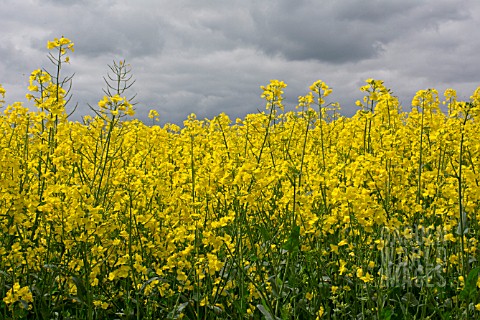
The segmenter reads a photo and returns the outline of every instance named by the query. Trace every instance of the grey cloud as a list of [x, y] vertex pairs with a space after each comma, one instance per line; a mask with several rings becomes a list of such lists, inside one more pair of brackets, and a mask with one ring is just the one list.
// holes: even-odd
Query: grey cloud
[[163, 122], [181, 122], [192, 111], [200, 117], [212, 117], [224, 111], [233, 118], [264, 109], [260, 87], [275, 77], [288, 83], [285, 93], [287, 110], [293, 109], [298, 96], [306, 93], [310, 84], [319, 78], [327, 82], [334, 90], [330, 101], [340, 101], [347, 116], [357, 111], [354, 102], [363, 95], [358, 89], [367, 77], [382, 79], [407, 106], [416, 90], [428, 87], [453, 87], [469, 96], [477, 84], [480, 70], [476, 61], [480, 47], [478, 33], [480, 2], [472, 0], [451, 1], [447, 0], [364, 1], [354, 0], [336, 1], [292, 0], [228, 0], [192, 1], [143, 0], [23, 1], [5, 0], [2, 9], [5, 17], [0, 22], [0, 62], [1, 82], [7, 89], [7, 100], [16, 100], [24, 97], [29, 71], [42, 66], [48, 67], [46, 41], [63, 34], [75, 41], [76, 49], [69, 66], [65, 66], [65, 74], [75, 73], [72, 102], [79, 101], [76, 119], [89, 112], [87, 104], [95, 105], [102, 95], [103, 79], [112, 60], [126, 59], [132, 66], [137, 81], [131, 91], [138, 93], [137, 117], [145, 120], [150, 108], [159, 110]]
[[388, 21], [396, 17], [410, 14], [412, 10], [418, 7], [421, 3], [415, 0], [391, 1], [374, 0], [372, 1], [362, 1], [346, 0], [348, 1], [338, 2], [332, 6], [331, 12], [335, 18], [341, 21], [361, 21], [369, 23], [380, 24]]
[[71, 13], [72, 22], [64, 28], [75, 42], [78, 46], [79, 54], [84, 54], [93, 57], [105, 54], [128, 57], [141, 57], [147, 55], [155, 55], [161, 53], [164, 45], [164, 39], [162, 33], [162, 25], [156, 18], [154, 12], [145, 12], [138, 10], [129, 10], [129, 8], [117, 7], [113, 6], [108, 8], [101, 6], [100, 7], [90, 8], [85, 7], [76, 11]]
[[258, 47], [270, 54], [280, 54], [290, 60], [301, 60], [312, 59], [320, 61], [335, 63], [356, 62], [378, 56], [382, 51], [383, 45], [402, 37], [408, 33], [435, 26], [444, 21], [452, 19], [464, 19], [469, 16], [462, 6], [446, 3], [442, 6], [438, 6], [438, 2], [399, 1], [355, 1], [351, 0], [346, 2], [326, 1], [321, 4], [311, 1], [303, 1], [301, 5], [292, 5], [285, 2], [271, 3], [262, 10], [253, 10], [252, 14], [256, 23], [256, 27], [261, 33], [257, 40]]

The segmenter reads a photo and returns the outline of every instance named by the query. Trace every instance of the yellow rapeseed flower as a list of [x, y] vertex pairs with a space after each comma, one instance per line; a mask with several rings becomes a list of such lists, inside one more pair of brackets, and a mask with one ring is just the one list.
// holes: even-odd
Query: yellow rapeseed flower
[[0, 99], [0, 108], [5, 102], [5, 100], [3, 100], [5, 97], [6, 91], [0, 83], [0, 94], [2, 97], [2, 99]]
[[[23, 301], [29, 303], [33, 302], [33, 296], [28, 286], [20, 287], [20, 284], [16, 281], [10, 290], [8, 290], [6, 295], [3, 299], [3, 300], [7, 305], [11, 305], [18, 301], [22, 300]], [[29, 305], [27, 309], [31, 309], [32, 305]], [[23, 307], [23, 303], [21, 306]]]

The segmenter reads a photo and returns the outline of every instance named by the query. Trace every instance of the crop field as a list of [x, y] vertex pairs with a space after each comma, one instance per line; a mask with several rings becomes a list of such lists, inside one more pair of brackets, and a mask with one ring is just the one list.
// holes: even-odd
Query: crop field
[[479, 243], [480, 197], [480, 86], [467, 101], [458, 101], [453, 88], [440, 95], [435, 89], [419, 90], [409, 106], [403, 106], [381, 80], [368, 79], [360, 90], [365, 93], [354, 116], [346, 118], [340, 115], [338, 104], [325, 102], [332, 91], [323, 81], [316, 81], [299, 97], [296, 111], [283, 111], [284, 81], [273, 80], [258, 92], [265, 101], [265, 110], [234, 121], [224, 114], [203, 121], [190, 114], [181, 127], [173, 124], [155, 125], [158, 112], [150, 111], [151, 124], [132, 119], [136, 109], [125, 95], [131, 80], [127, 64], [115, 62], [105, 95], [82, 122], [70, 121], [66, 110], [71, 78], [60, 74], [74, 48], [70, 40], [62, 37], [47, 43], [54, 71], [39, 69], [31, 73], [27, 96], [34, 108], [18, 103], [6, 104], [8, 93], [0, 86], [0, 228], [0, 319], [429, 319], [472, 319], [480, 317]]

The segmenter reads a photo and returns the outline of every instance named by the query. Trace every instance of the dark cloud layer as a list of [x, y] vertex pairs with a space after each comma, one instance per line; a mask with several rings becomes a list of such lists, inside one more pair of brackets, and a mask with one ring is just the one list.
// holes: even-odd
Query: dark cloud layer
[[180, 122], [193, 111], [200, 117], [212, 117], [223, 111], [235, 118], [263, 108], [259, 86], [275, 78], [287, 81], [286, 101], [290, 108], [294, 107], [298, 95], [305, 94], [312, 82], [320, 78], [333, 87], [332, 100], [341, 102], [345, 115], [351, 115], [356, 109], [353, 102], [362, 96], [358, 89], [367, 78], [381, 78], [398, 95], [407, 109], [415, 91], [428, 87], [437, 87], [440, 91], [452, 86], [466, 99], [480, 83], [478, 56], [480, 37], [477, 30], [480, 24], [480, 2], [473, 0], [450, 1], [446, 0], [363, 1], [265, 0], [213, 0], [209, 1], [123, 0], [47, 0], [3, 0], [1, 7], [3, 15], [0, 24], [0, 81], [7, 90], [7, 102], [24, 99], [29, 74], [34, 68], [48, 67], [46, 41], [64, 35], [72, 39], [77, 47], [70, 64], [63, 69], [67, 73], [75, 73], [72, 101], [78, 101], [77, 119], [90, 112], [86, 104], [95, 105], [102, 95], [103, 77], [108, 71], [108, 64], [125, 58], [130, 63], [137, 81], [132, 90], [138, 93], [138, 117], [145, 119], [150, 107], [158, 110], [164, 122]]

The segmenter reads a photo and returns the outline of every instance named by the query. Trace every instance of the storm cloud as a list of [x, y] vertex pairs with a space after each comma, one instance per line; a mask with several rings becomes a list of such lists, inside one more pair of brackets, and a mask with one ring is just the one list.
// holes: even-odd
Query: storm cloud
[[75, 41], [75, 52], [71, 57], [71, 64], [64, 67], [65, 74], [74, 74], [72, 102], [79, 102], [74, 119], [91, 113], [87, 105], [94, 105], [102, 96], [103, 79], [113, 61], [126, 60], [131, 66], [136, 81], [130, 94], [137, 93], [137, 117], [144, 120], [150, 109], [157, 109], [162, 121], [180, 123], [191, 113], [210, 118], [224, 111], [233, 118], [264, 109], [260, 88], [271, 79], [282, 79], [289, 85], [285, 90], [287, 109], [293, 109], [298, 95], [304, 95], [312, 82], [320, 78], [334, 89], [331, 100], [340, 102], [345, 116], [356, 112], [355, 100], [362, 97], [359, 89], [367, 78], [381, 79], [400, 98], [405, 110], [409, 108], [411, 99], [417, 90], [434, 87], [441, 91], [450, 87], [457, 89], [461, 98], [467, 99], [480, 83], [478, 56], [480, 48], [480, 2], [472, 0], [449, 1], [445, 0], [365, 1], [354, 0], [336, 1], [241, 0], [179, 1], [151, 0], [128, 1], [101, 0], [63, 1], [57, 0], [4, 0], [1, 5], [0, 34], [0, 82], [7, 91], [7, 103], [24, 100], [30, 72], [41, 67], [49, 68], [46, 41], [63, 35]]

